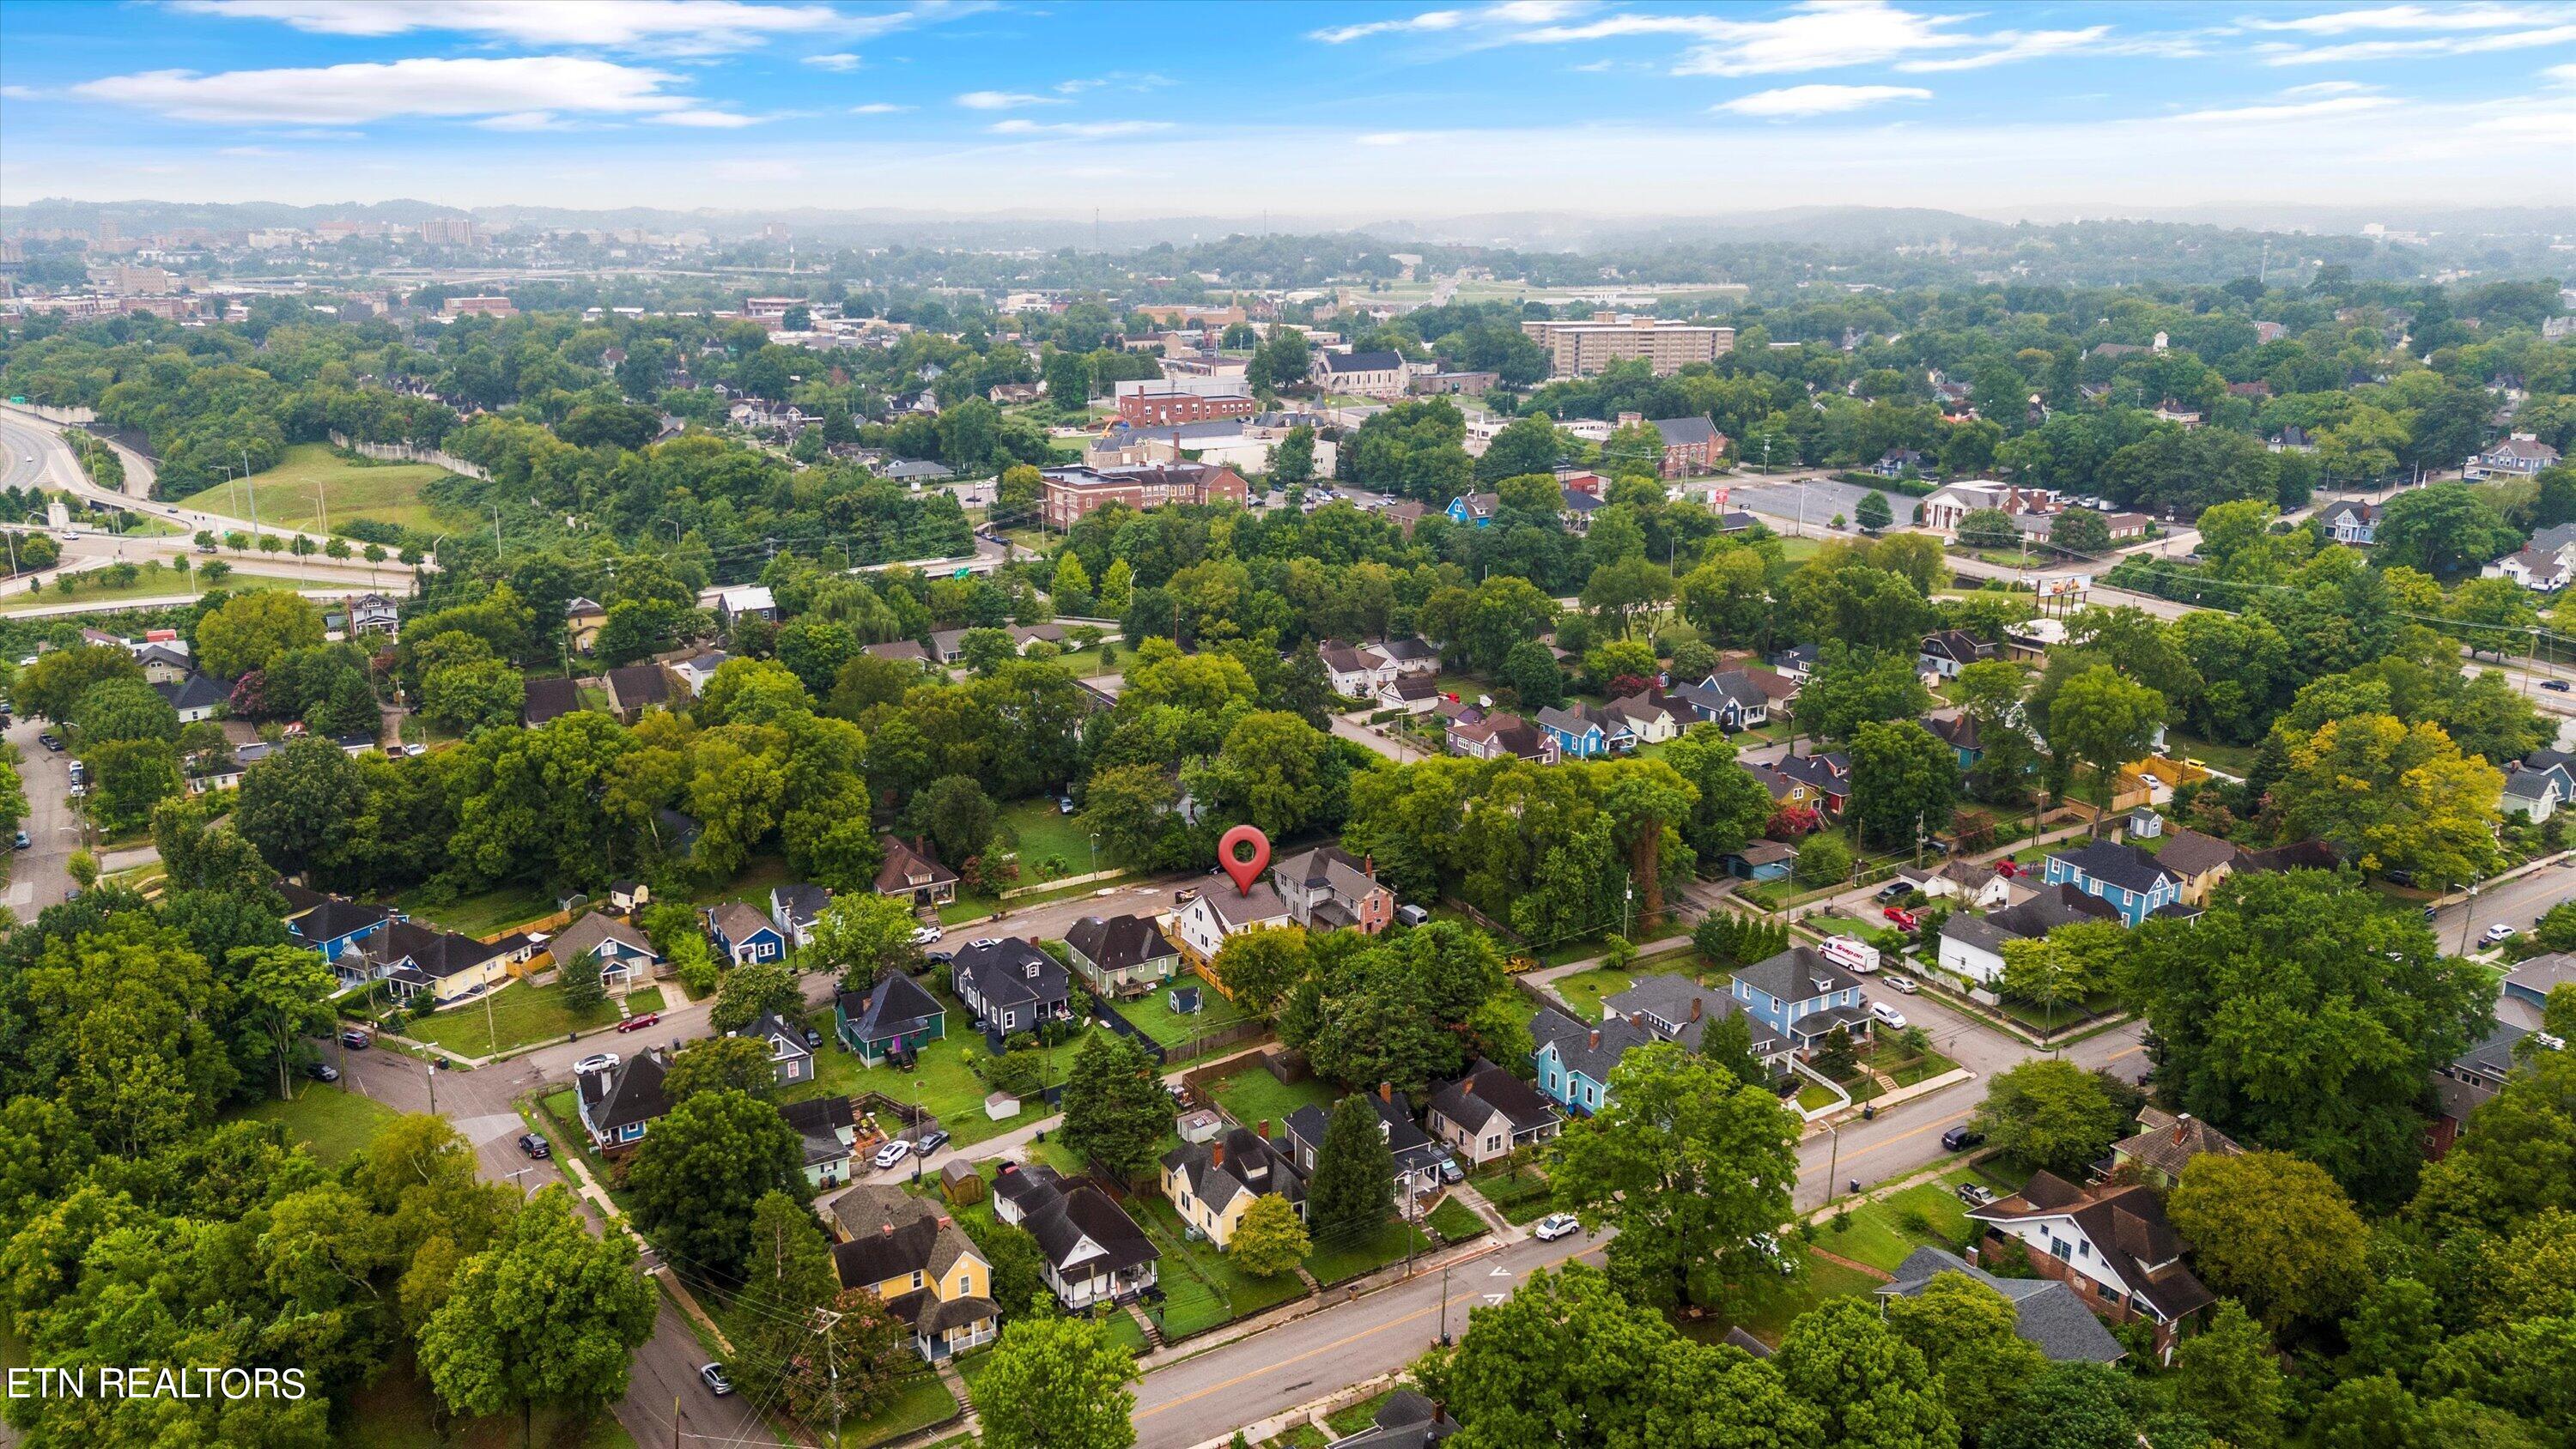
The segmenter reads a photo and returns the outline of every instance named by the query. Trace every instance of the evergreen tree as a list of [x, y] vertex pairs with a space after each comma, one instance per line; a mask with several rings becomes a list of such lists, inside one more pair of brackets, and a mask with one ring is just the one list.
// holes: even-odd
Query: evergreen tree
[[1346, 1096], [1333, 1110], [1308, 1188], [1308, 1210], [1317, 1232], [1354, 1237], [1360, 1229], [1383, 1222], [1393, 1198], [1395, 1169], [1392, 1153], [1376, 1109], [1362, 1095]]

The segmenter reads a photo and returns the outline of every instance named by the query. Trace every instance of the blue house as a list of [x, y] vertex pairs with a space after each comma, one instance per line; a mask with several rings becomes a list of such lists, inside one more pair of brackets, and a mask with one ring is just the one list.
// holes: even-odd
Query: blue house
[[1729, 993], [1757, 1020], [1788, 1039], [1799, 1050], [1810, 1048], [1839, 1026], [1855, 1036], [1867, 1035], [1869, 1021], [1859, 979], [1815, 950], [1799, 945], [1736, 972]]
[[385, 908], [327, 895], [316, 896], [298, 889], [289, 902], [290, 913], [283, 922], [294, 943], [317, 950], [327, 962], [338, 966], [344, 953], [348, 953], [358, 975], [364, 976], [368, 969], [362, 958], [362, 943], [379, 934], [400, 915]]
[[1535, 723], [1556, 741], [1560, 758], [1595, 758], [1634, 749], [1637, 740], [1631, 727], [1586, 704], [1544, 708], [1535, 715]]
[[1459, 496], [1453, 499], [1446, 511], [1449, 518], [1459, 525], [1480, 528], [1490, 527], [1501, 507], [1498, 493], [1487, 492]]
[[1535, 1055], [1537, 1085], [1545, 1097], [1572, 1114], [1587, 1116], [1597, 1112], [1608, 1100], [1610, 1074], [1628, 1049], [1663, 1039], [1638, 1023], [1616, 1018], [1603, 1020], [1597, 1027], [1579, 1021], [1553, 1008], [1544, 1008], [1535, 1014], [1530, 1026], [1538, 1045]]
[[841, 991], [835, 998], [836, 1035], [844, 1047], [870, 1066], [881, 1064], [891, 1055], [916, 1052], [921, 1046], [944, 1038], [945, 1012], [939, 1002], [911, 978], [898, 973], [878, 982], [865, 991]]
[[1715, 723], [1730, 734], [1767, 723], [1770, 698], [1744, 670], [1713, 672], [1706, 680], [1671, 691], [1671, 697], [1685, 703], [1699, 719]]
[[1951, 747], [1959, 770], [1963, 773], [1974, 769], [1985, 753], [1981, 727], [1975, 717], [1962, 713], [1925, 715], [1918, 721], [1925, 729]]
[[2047, 884], [2069, 884], [2104, 901], [2118, 911], [2125, 924], [2133, 928], [2164, 907], [2180, 904], [2183, 888], [2182, 877], [2136, 846], [2110, 841], [2094, 841], [2081, 847], [2048, 856], [2043, 877]]
[[718, 955], [737, 965], [748, 962], [780, 960], [787, 954], [790, 942], [775, 923], [758, 908], [744, 902], [729, 902], [709, 910], [707, 914], [708, 933]]

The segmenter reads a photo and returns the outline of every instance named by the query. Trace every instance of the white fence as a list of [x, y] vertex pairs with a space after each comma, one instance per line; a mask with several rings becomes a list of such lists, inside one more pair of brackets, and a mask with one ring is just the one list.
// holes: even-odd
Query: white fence
[[453, 473], [488, 482], [492, 477], [484, 468], [440, 450], [408, 444], [371, 443], [354, 440], [337, 430], [327, 434], [334, 445], [372, 459], [383, 461], [405, 461], [429, 463]]

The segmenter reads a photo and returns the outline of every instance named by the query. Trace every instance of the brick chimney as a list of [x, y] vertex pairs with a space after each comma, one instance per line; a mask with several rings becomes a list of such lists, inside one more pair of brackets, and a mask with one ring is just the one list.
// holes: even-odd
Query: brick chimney
[[1588, 1046], [1592, 1049], [1598, 1049], [1601, 1038], [1601, 1032], [1596, 1028], [1589, 1032]]
[[1460, 1088], [1462, 1095], [1472, 1097], [1475, 1089], [1475, 1077], [1472, 1072], [1461, 1079]]
[[1211, 1165], [1221, 1167], [1225, 1160], [1225, 1144], [1223, 1138], [1220, 1137], [1211, 1142]]
[[1373, 852], [1364, 853], [1363, 866], [1364, 873], [1370, 880], [1374, 880]]
[[1704, 1010], [1704, 999], [1696, 996], [1691, 1001], [1690, 1021], [1697, 1022], [1702, 1019]]
[[1390, 1082], [1382, 1081], [1378, 1087], [1378, 1093], [1380, 1100], [1391, 1104], [1392, 1090]]
[[890, 1238], [895, 1233], [895, 1227], [890, 1221], [881, 1224], [881, 1235]]
[[955, 1226], [950, 1215], [942, 1214], [937, 1217], [936, 1222], [937, 1228], [946, 1229]]
[[1264, 1118], [1259, 1120], [1256, 1130], [1259, 1137], [1265, 1141], [1269, 1140], [1271, 1133], [1271, 1119]]
[[2174, 1144], [2178, 1146], [2185, 1144], [2192, 1120], [2191, 1114], [2185, 1113], [2177, 1116], [2172, 1139]]

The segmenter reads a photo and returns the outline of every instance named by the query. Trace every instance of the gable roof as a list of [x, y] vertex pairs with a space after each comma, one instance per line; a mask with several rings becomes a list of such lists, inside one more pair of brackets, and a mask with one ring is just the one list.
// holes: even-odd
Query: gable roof
[[1205, 1143], [1187, 1143], [1163, 1155], [1161, 1162], [1166, 1171], [1180, 1173], [1192, 1194], [1221, 1215], [1238, 1196], [1275, 1193], [1297, 1203], [1305, 1200], [1304, 1184], [1284, 1151], [1250, 1129], [1238, 1126]]
[[2186, 879], [2197, 877], [2221, 866], [2234, 866], [2244, 853], [2229, 842], [2185, 827], [2177, 827], [2167, 833], [2156, 858], [2165, 868]]
[[2003, 1280], [1943, 1249], [1919, 1246], [1900, 1264], [1891, 1281], [1875, 1290], [1879, 1296], [1915, 1297], [1940, 1273], [1958, 1273], [2003, 1296], [2014, 1306], [2016, 1335], [2037, 1347], [2053, 1362], [2085, 1361], [2111, 1364], [2126, 1353], [2118, 1341], [2065, 1282], [2044, 1278]]
[[2179, 873], [2160, 864], [2156, 857], [2133, 845], [2106, 840], [2095, 840], [2075, 849], [2052, 852], [2052, 858], [2062, 861], [2086, 877], [2126, 890], [2145, 893], [2167, 884], [2179, 884]]
[[832, 1215], [846, 1240], [834, 1246], [834, 1259], [845, 1287], [868, 1286], [918, 1271], [936, 1281], [963, 1257], [983, 1262], [962, 1230], [934, 1205], [888, 1184], [859, 1184], [848, 1189], [833, 1203]]
[[192, 670], [177, 681], [152, 686], [160, 696], [176, 710], [208, 709], [224, 704], [229, 697], [230, 689], [226, 683]]
[[2039, 888], [2030, 898], [1984, 917], [1987, 923], [2014, 937], [2042, 937], [2057, 927], [2084, 920], [2116, 921], [2121, 918], [2115, 907], [2069, 883]]
[[[1132, 1269], [1158, 1260], [1159, 1252], [1128, 1213], [1098, 1187], [1084, 1180], [1048, 1193], [1032, 1207], [1024, 1206], [1023, 1225], [1059, 1273], [1079, 1263], [1087, 1275]], [[1087, 1241], [1095, 1251], [1080, 1253]]]
[[1426, 1107], [1472, 1131], [1479, 1131], [1498, 1115], [1515, 1131], [1537, 1128], [1556, 1120], [1558, 1114], [1533, 1085], [1494, 1063], [1480, 1058], [1460, 1077], [1436, 1088], [1427, 1099]]
[[1095, 916], [1084, 917], [1068, 928], [1064, 938], [1069, 948], [1103, 971], [1124, 970], [1177, 955], [1179, 950], [1162, 933], [1152, 917], [1133, 913], [1104, 918]]
[[1553, 1047], [1559, 1060], [1569, 1069], [1598, 1082], [1605, 1082], [1626, 1050], [1660, 1040], [1650, 1029], [1626, 1019], [1605, 1019], [1596, 1027], [1582, 1022], [1554, 1008], [1542, 1007], [1534, 1016], [1530, 1027], [1540, 1052]]
[[1319, 354], [1317, 360], [1322, 370], [1328, 374], [1398, 370], [1404, 365], [1400, 354], [1390, 351], [1335, 353], [1328, 352]]
[[2084, 1233], [2099, 1256], [2127, 1288], [2143, 1298], [2166, 1320], [2181, 1318], [2214, 1302], [2216, 1297], [2181, 1263], [2185, 1245], [2166, 1220], [2161, 1197], [2141, 1184], [2086, 1191], [2044, 1170], [2035, 1173], [2020, 1193], [1968, 1212], [1972, 1221], [2007, 1222], [2056, 1217], [2070, 1218]]
[[611, 942], [659, 961], [660, 954], [641, 930], [623, 918], [600, 911], [593, 911], [575, 920], [554, 937], [548, 948], [559, 962], [581, 954], [594, 953]]
[[523, 683], [523, 723], [530, 726], [539, 725], [582, 708], [578, 685], [569, 677], [527, 678]]
[[1711, 420], [1703, 415], [1679, 418], [1651, 420], [1651, 424], [1657, 431], [1666, 447], [1690, 446], [1715, 443], [1720, 436]]
[[2139, 1112], [2139, 1132], [2113, 1146], [2114, 1155], [2177, 1177], [2191, 1158], [2205, 1153], [2227, 1156], [2241, 1155], [2243, 1150], [2233, 1139], [2201, 1120], [2187, 1114], [2179, 1115], [2149, 1105]]
[[648, 1049], [605, 1070], [579, 1074], [576, 1085], [582, 1100], [589, 1107], [588, 1122], [602, 1133], [655, 1120], [669, 1112], [670, 1104], [663, 1088], [669, 1060], [658, 1050]]
[[873, 887], [878, 894], [890, 894], [954, 883], [959, 879], [956, 873], [941, 865], [926, 847], [917, 848], [890, 833], [879, 836], [884, 859]]
[[1788, 1003], [1813, 999], [1836, 991], [1856, 989], [1861, 985], [1857, 977], [1810, 947], [1793, 946], [1769, 958], [1741, 968], [1734, 973], [1735, 979], [1779, 1002]]
[[671, 696], [671, 687], [665, 671], [658, 664], [630, 666], [609, 670], [606, 677], [609, 688], [620, 708], [638, 708], [649, 705], [666, 703]]
[[1287, 858], [1273, 868], [1273, 876], [1280, 881], [1301, 884], [1310, 891], [1327, 890], [1339, 899], [1357, 901], [1383, 888], [1360, 861], [1355, 860], [1337, 846], [1328, 844], [1316, 847]]
[[503, 952], [502, 948], [455, 933], [425, 927], [413, 922], [396, 920], [366, 944], [369, 958], [385, 962], [407, 961], [429, 977], [444, 978], [484, 964]]
[[777, 928], [759, 908], [742, 901], [727, 901], [709, 911], [709, 924], [731, 946], [737, 946], [764, 932], [773, 936], [779, 935]]
[[961, 997], [970, 991], [984, 1000], [987, 1009], [1014, 1007], [1024, 1003], [1045, 1004], [1068, 1000], [1070, 988], [1068, 970], [1049, 954], [1025, 938], [980, 938], [956, 950], [951, 963], [951, 979]]
[[358, 902], [335, 896], [324, 896], [316, 904], [289, 917], [289, 932], [307, 943], [321, 943], [371, 929], [387, 921], [391, 913], [385, 907]]
[[771, 894], [773, 912], [785, 918], [791, 925], [811, 925], [831, 903], [833, 893], [824, 886], [808, 882], [795, 882], [773, 887]]
[[836, 998], [836, 1008], [862, 1041], [878, 1041], [902, 1035], [944, 1015], [944, 1008], [910, 977], [896, 972], [863, 991], [841, 991]]
[[1923, 637], [1918, 652], [1928, 656], [1946, 658], [1961, 664], [1974, 663], [1992, 654], [1991, 646], [1985, 646], [1965, 631], [1953, 629], [1937, 632]]
[[1221, 889], [1208, 889], [1191, 905], [1204, 908], [1219, 924], [1229, 930], [1249, 925], [1287, 919], [1288, 911], [1275, 889], [1266, 881], [1256, 881], [1248, 892], [1239, 894]]

